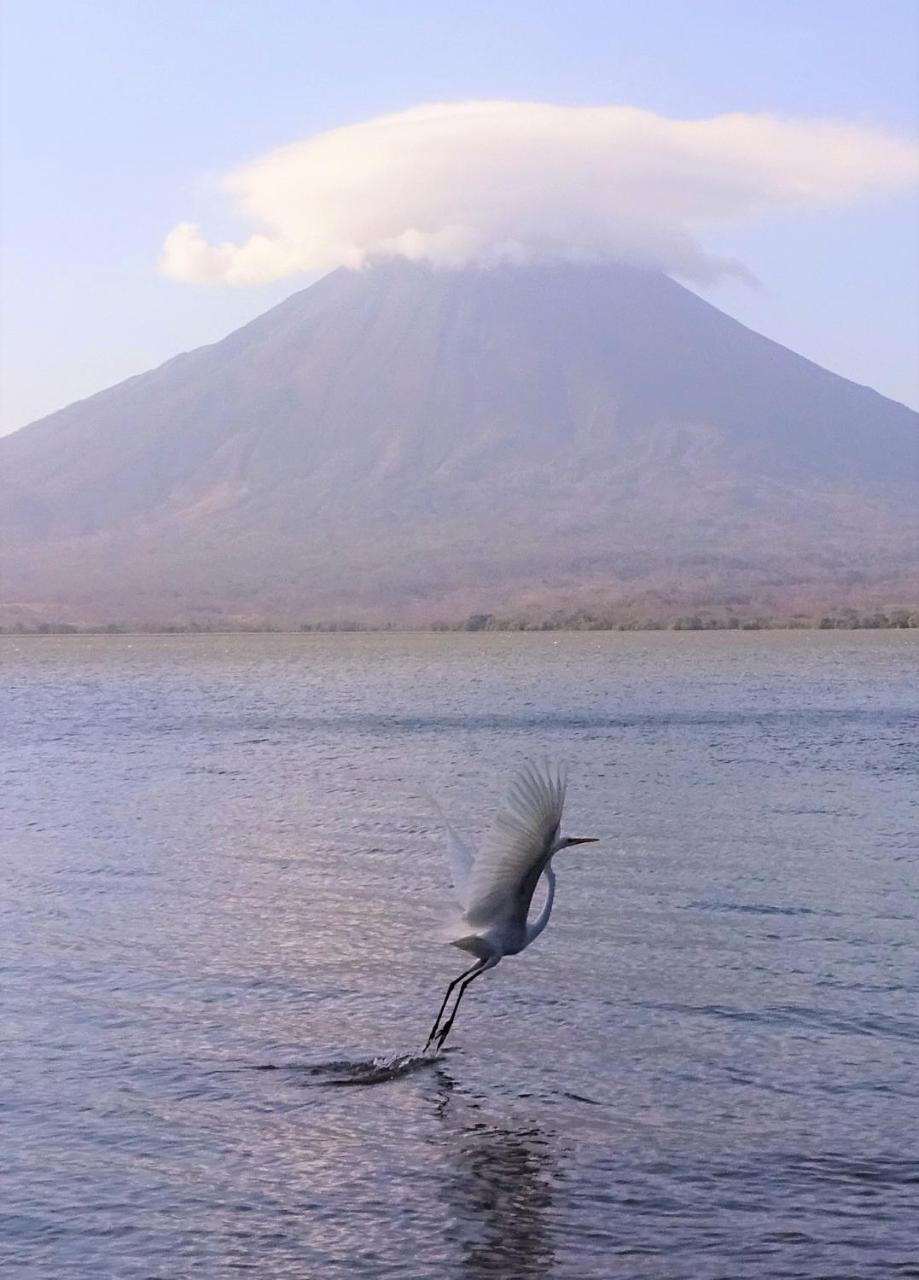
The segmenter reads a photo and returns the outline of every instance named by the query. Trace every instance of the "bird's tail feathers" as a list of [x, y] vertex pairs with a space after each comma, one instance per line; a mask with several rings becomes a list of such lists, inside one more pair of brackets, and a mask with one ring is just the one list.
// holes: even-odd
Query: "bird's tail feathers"
[[443, 919], [435, 934], [436, 939], [441, 942], [456, 946], [475, 954], [481, 954], [478, 946], [479, 934], [464, 916], [461, 910], [457, 909], [448, 913]]
[[441, 919], [434, 934], [438, 940], [443, 942], [452, 943], [471, 931], [469, 926], [460, 908], [451, 908]]

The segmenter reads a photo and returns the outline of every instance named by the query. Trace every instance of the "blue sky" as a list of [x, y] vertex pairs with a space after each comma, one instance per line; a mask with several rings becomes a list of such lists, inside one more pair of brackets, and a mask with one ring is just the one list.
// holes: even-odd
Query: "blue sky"
[[[831, 117], [908, 134], [916, 132], [919, 7], [911, 0], [732, 0], [646, 0], [642, 3], [393, 2], [320, 4], [271, 0], [4, 0], [2, 105], [2, 291], [3, 409], [0, 431], [10, 429], [203, 342], [213, 341], [309, 281], [309, 276], [236, 289], [176, 283], [157, 274], [156, 263], [165, 234], [184, 218], [203, 223], [210, 239], [244, 233], [216, 182], [225, 171], [297, 138], [424, 102], [500, 98], [577, 105], [628, 104], [686, 120], [736, 111]], [[899, 194], [818, 213], [787, 213], [707, 239], [713, 249], [741, 257], [764, 284], [758, 291], [735, 281], [708, 288], [705, 296], [746, 323], [828, 367], [919, 406], [919, 237], [916, 198]]]

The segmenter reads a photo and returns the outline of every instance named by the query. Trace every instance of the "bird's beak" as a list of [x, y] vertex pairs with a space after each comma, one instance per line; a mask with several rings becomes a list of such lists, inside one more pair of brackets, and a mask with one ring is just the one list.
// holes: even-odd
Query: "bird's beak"
[[598, 842], [600, 838], [569, 838], [569, 844], [572, 845]]

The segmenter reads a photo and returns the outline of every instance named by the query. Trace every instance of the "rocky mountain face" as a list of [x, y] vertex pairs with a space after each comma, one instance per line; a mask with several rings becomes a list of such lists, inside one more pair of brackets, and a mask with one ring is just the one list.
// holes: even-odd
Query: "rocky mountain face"
[[224, 339], [62, 410], [0, 441], [0, 601], [6, 610], [81, 622], [304, 621], [344, 617], [412, 622], [455, 619], [475, 610], [536, 612], [602, 601], [626, 617], [662, 617], [691, 608], [794, 612], [834, 602], [919, 604], [919, 415], [748, 330], [664, 275], [621, 266], [559, 265], [477, 271], [437, 271], [400, 261], [359, 272], [337, 271]]

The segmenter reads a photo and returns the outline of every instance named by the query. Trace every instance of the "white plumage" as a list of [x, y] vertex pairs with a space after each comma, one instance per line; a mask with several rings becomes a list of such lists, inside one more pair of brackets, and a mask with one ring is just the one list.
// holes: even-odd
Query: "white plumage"
[[558, 837], [565, 797], [566, 781], [563, 770], [546, 765], [541, 768], [525, 766], [512, 781], [504, 805], [499, 811], [480, 852], [475, 856], [463, 906], [469, 924], [481, 925], [519, 914], [522, 906], [524, 921], [540, 874], [554, 851], [553, 844]]
[[[474, 852], [443, 815], [456, 909], [447, 934], [451, 944], [476, 956], [477, 963], [450, 984], [427, 1043], [442, 1046], [452, 1025], [463, 994], [470, 981], [508, 955], [518, 954], [545, 929], [554, 903], [555, 881], [552, 859], [559, 850], [577, 844], [593, 842], [593, 838], [564, 838], [559, 835], [566, 790], [564, 769], [547, 764], [524, 766], [513, 779], [506, 798], [479, 853]], [[548, 891], [544, 908], [535, 922], [528, 921], [529, 908], [540, 876], [546, 876]], [[451, 993], [461, 983], [451, 1016], [440, 1025]]]

